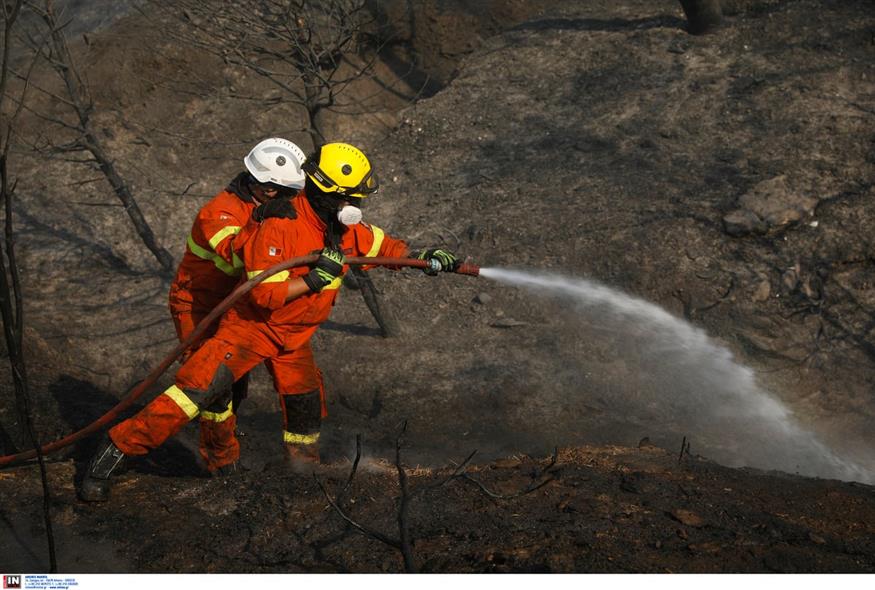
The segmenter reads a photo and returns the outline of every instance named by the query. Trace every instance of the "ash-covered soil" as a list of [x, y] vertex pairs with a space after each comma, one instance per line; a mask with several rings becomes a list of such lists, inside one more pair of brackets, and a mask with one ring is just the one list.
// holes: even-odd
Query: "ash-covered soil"
[[[817, 444], [857, 467], [853, 479], [871, 482], [875, 467], [873, 243], [871, 238], [875, 125], [875, 17], [868, 2], [746, 1], [713, 36], [690, 37], [676, 2], [542, 2], [528, 9], [511, 2], [516, 22], [435, 2], [416, 14], [431, 35], [417, 64], [447, 86], [405, 108], [421, 87], [410, 82], [374, 115], [333, 119], [334, 138], [360, 144], [375, 162], [385, 186], [365, 211], [366, 219], [417, 245], [444, 244], [484, 265], [586, 278], [655, 304], [710, 336], [704, 353], [688, 356], [689, 342], [601, 306], [482, 279], [377, 270], [372, 273], [399, 333], [382, 339], [358, 294], [348, 290], [313, 344], [329, 390], [329, 417], [323, 430], [328, 466], [318, 475], [334, 493], [344, 485], [357, 433], [373, 468], [360, 467], [343, 507], [355, 521], [397, 537], [398, 480], [392, 462], [400, 423], [409, 422], [403, 454], [412, 487], [441, 482], [452, 472], [439, 470], [479, 450], [471, 475], [504, 495], [525, 489], [555, 446], [564, 447], [548, 485], [513, 500], [494, 499], [470, 481], [457, 478], [411, 499], [409, 521], [416, 567], [429, 571], [872, 571], [871, 486], [722, 467], [703, 458], [676, 457], [685, 436], [694, 453], [730, 466], [748, 465], [832, 478], [848, 472], [808, 460]], [[94, 440], [83, 442], [50, 466], [64, 571], [400, 571], [400, 553], [347, 527], [311, 478], [282, 469], [276, 439], [280, 421], [268, 377], [258, 369], [251, 397], [241, 411], [246, 473], [226, 480], [206, 479], [193, 453], [194, 429], [132, 468], [109, 506], [81, 506], [72, 493]], [[176, 344], [165, 304], [168, 284], [95, 174], [71, 164], [34, 161], [22, 147], [10, 165], [20, 176], [16, 223], [27, 310], [27, 351], [42, 440], [55, 439], [101, 415]], [[233, 100], [234, 91], [275, 92], [255, 79], [179, 47], [170, 35], [155, 37], [154, 23], [134, 14], [75, 47], [92, 84], [103, 135], [161, 241], [179, 259], [195, 210], [239, 170], [242, 154], [261, 137], [278, 134], [300, 142], [291, 106], [258, 107]], [[37, 469], [22, 467], [0, 472], [9, 553], [43, 567]], [[10, 445], [22, 445], [7, 384], [0, 419]], [[380, 73], [390, 80], [411, 49], [397, 48]], [[773, 417], [736, 430], [744, 416], [767, 408]], [[755, 372], [756, 386], [745, 384], [746, 367]], [[644, 436], [660, 447], [635, 448]]]
[[[443, 469], [409, 468], [406, 474], [407, 567], [402, 556], [398, 515], [402, 496], [394, 464], [362, 459], [350, 484], [350, 462], [320, 469], [313, 476], [293, 473], [280, 464], [223, 479], [152, 473], [144, 466], [120, 478], [111, 505], [85, 505], [74, 500], [72, 463], [53, 464], [50, 469], [60, 570], [68, 572], [118, 571], [123, 572], [429, 572], [875, 572], [875, 499], [869, 486], [726, 468], [707, 461], [648, 446], [639, 448], [595, 447], [561, 449], [556, 460], [515, 455], [487, 465], [449, 466]], [[40, 522], [41, 488], [25, 467], [2, 472], [0, 494], [16, 498], [17, 511], [4, 517], [12, 534], [5, 537], [2, 568], [7, 571], [35, 571], [43, 551]], [[324, 493], [339, 504], [333, 509]]]

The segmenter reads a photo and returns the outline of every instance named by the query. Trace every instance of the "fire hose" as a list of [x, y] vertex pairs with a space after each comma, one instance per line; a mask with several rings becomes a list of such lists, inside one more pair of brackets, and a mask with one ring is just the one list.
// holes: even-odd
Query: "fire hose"
[[[42, 446], [40, 451], [45, 455], [63, 448], [99, 430], [111, 422], [145, 393], [180, 356], [192, 346], [200, 341], [210, 325], [220, 317], [240, 298], [269, 277], [285, 270], [314, 263], [318, 258], [317, 253], [286, 260], [273, 266], [249, 280], [241, 284], [209, 313], [196, 327], [192, 333], [182, 341], [124, 398], [115, 406], [95, 421], [72, 434]], [[373, 257], [347, 257], [345, 263], [355, 266], [365, 265], [372, 266], [406, 267], [428, 269], [431, 261], [407, 258]], [[36, 457], [36, 449], [0, 457], [0, 468], [31, 459]], [[453, 272], [474, 276], [479, 276], [479, 267], [473, 264], [463, 263]]]

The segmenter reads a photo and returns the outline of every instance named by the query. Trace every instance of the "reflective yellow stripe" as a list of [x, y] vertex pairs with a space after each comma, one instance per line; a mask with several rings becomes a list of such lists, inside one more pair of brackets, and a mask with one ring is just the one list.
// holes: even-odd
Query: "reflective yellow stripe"
[[373, 233], [374, 237], [374, 241], [372, 246], [365, 256], [368, 257], [375, 257], [379, 252], [381, 246], [384, 240], [385, 235], [383, 230], [375, 226], [371, 226]]
[[322, 291], [329, 290], [336, 290], [340, 288], [342, 284], [342, 278], [338, 277], [330, 283], [324, 287], [323, 287]]
[[244, 265], [243, 261], [239, 257], [236, 252], [232, 252], [232, 262], [234, 269], [238, 272], [242, 272]]
[[207, 420], [219, 423], [223, 422], [229, 418], [233, 415], [232, 408], [232, 402], [229, 402], [226, 410], [220, 413], [216, 413], [207, 411], [203, 411], [199, 414], [202, 420]]
[[[290, 274], [288, 270], [284, 270], [269, 277], [263, 281], [263, 283], [282, 282], [288, 280]], [[263, 270], [256, 270], [247, 272], [247, 278], [251, 279], [257, 276], [263, 272]]]
[[239, 233], [241, 229], [241, 226], [226, 226], [214, 235], [209, 241], [211, 248], [215, 249], [220, 242], [230, 235], [235, 235]]
[[240, 270], [235, 268], [224, 260], [222, 257], [215, 253], [202, 247], [196, 243], [190, 234], [187, 241], [188, 246], [192, 253], [201, 258], [213, 262], [218, 269], [231, 276], [236, 276], [240, 274]]
[[297, 434], [285, 431], [283, 433], [283, 439], [285, 443], [290, 444], [304, 444], [304, 445], [317, 443], [320, 435], [318, 432], [314, 434], [308, 435]]
[[195, 418], [199, 413], [199, 410], [196, 404], [179, 388], [175, 384], [164, 391], [164, 394], [171, 398], [186, 414], [191, 419]]

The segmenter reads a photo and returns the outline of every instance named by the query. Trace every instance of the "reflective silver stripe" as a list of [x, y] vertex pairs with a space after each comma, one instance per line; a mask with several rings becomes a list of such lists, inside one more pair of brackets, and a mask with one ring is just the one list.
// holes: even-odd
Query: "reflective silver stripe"
[[89, 475], [98, 479], [109, 479], [115, 469], [121, 464], [125, 457], [124, 453], [110, 440], [101, 451], [99, 456], [93, 459], [89, 471]]
[[232, 402], [229, 402], [226, 410], [220, 413], [216, 413], [207, 411], [200, 412], [200, 416], [202, 420], [206, 420], [214, 422], [219, 423], [223, 422], [229, 418], [233, 415], [232, 408]]
[[[288, 280], [290, 274], [288, 270], [284, 270], [277, 273], [269, 277], [262, 282], [265, 283], [282, 282]], [[247, 279], [251, 279], [257, 276], [263, 272], [263, 270], [256, 270], [247, 272]]]
[[220, 242], [230, 235], [234, 235], [238, 234], [242, 230], [241, 226], [226, 226], [215, 234], [209, 241], [210, 247], [214, 250]]
[[199, 410], [196, 404], [179, 388], [175, 385], [171, 385], [168, 389], [164, 391], [164, 394], [171, 398], [186, 414], [191, 419], [195, 418], [199, 413]]
[[365, 256], [368, 257], [376, 257], [384, 240], [385, 235], [383, 230], [375, 226], [371, 226], [373, 233], [374, 237], [374, 241], [372, 246]]
[[297, 434], [286, 431], [283, 431], [283, 439], [286, 444], [302, 444], [306, 445], [318, 442], [320, 434], [318, 432], [314, 434], [308, 435]]
[[189, 235], [187, 242], [189, 248], [192, 253], [202, 259], [213, 262], [218, 269], [230, 276], [238, 276], [240, 273], [240, 269], [236, 269], [217, 254], [200, 246], [196, 243], [191, 235]]

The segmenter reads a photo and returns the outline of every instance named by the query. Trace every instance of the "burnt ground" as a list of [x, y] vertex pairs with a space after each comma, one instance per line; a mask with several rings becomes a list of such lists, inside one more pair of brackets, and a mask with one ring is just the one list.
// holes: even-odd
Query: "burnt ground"
[[[713, 36], [690, 37], [676, 2], [600, 2], [488, 3], [494, 13], [426, 2], [398, 29], [411, 35], [380, 71], [400, 89], [372, 114], [331, 120], [337, 137], [361, 144], [376, 162], [385, 187], [366, 210], [366, 219], [418, 245], [446, 244], [486, 267], [512, 267], [591, 279], [660, 306], [711, 337], [689, 356], [694, 331], [668, 337], [651, 323], [548, 294], [470, 277], [373, 272], [397, 334], [383, 340], [358, 295], [349, 290], [313, 342], [330, 393], [322, 479], [333, 493], [346, 482], [356, 434], [362, 434], [369, 469], [360, 466], [343, 507], [357, 522], [396, 537], [397, 477], [391, 464], [400, 423], [409, 422], [402, 454], [412, 488], [442, 482], [452, 472], [440, 470], [478, 450], [470, 475], [500, 495], [527, 489], [556, 446], [562, 448], [547, 485], [513, 500], [494, 499], [470, 480], [456, 478], [411, 499], [409, 521], [416, 567], [433, 571], [872, 571], [872, 486], [829, 479], [844, 475], [807, 451], [815, 438], [860, 468], [851, 479], [871, 482], [875, 466], [872, 333], [873, 281], [872, 209], [875, 18], [868, 2], [745, 1]], [[246, 472], [226, 480], [207, 479], [195, 457], [193, 428], [145, 460], [134, 463], [108, 506], [82, 506], [72, 493], [94, 439], [57, 455], [49, 468], [62, 571], [401, 571], [399, 552], [348, 528], [310, 477], [282, 469], [275, 440], [279, 423], [269, 379], [260, 369], [241, 417]], [[27, 350], [41, 438], [51, 440], [95, 419], [172, 348], [175, 339], [165, 306], [168, 278], [161, 275], [93, 174], [71, 164], [35, 162], [22, 147], [12, 164], [20, 176], [16, 223], [28, 316]], [[156, 37], [152, 20], [133, 14], [75, 47], [93, 85], [102, 134], [163, 243], [179, 258], [194, 211], [239, 169], [240, 154], [262, 136], [284, 133], [301, 144], [289, 106], [256, 107], [231, 100], [228, 87], [271, 93], [252, 78], [178, 47], [169, 35]], [[45, 570], [38, 475], [32, 466], [0, 471], [4, 534], [1, 569]], [[441, 84], [411, 105], [421, 85], [391, 78], [415, 48], [423, 53], [416, 63]], [[11, 445], [22, 446], [7, 384], [0, 419]], [[769, 421], [754, 415], [780, 401], [789, 416]], [[694, 454], [677, 462], [685, 436]], [[745, 382], [746, 366], [756, 375], [757, 386]], [[784, 473], [734, 468], [747, 464]], [[657, 446], [636, 448], [644, 436]]]
[[[408, 506], [406, 519], [414, 568], [423, 572], [866, 572], [875, 571], [872, 490], [869, 486], [726, 468], [707, 461], [647, 446], [641, 448], [599, 447], [561, 449], [556, 462], [519, 455], [465, 470], [466, 478], [452, 477], [456, 470], [413, 468], [407, 470]], [[59, 566], [62, 571], [193, 572], [399, 572], [405, 569], [400, 551], [349, 526], [325, 498], [320, 482], [334, 499], [349, 482], [349, 464], [322, 468], [314, 477], [291, 473], [280, 465], [220, 480], [136, 471], [123, 477], [116, 487], [111, 507], [80, 504], [74, 498], [71, 463], [53, 465], [51, 481], [56, 493], [53, 509], [59, 540]], [[400, 487], [392, 463], [362, 461], [338, 508], [362, 527], [397, 540]], [[14, 533], [4, 544], [20, 546], [4, 570], [31, 570], [42, 549], [23, 517], [6, 513], [5, 519]], [[42, 500], [38, 482], [17, 470], [3, 472], [0, 484], [4, 497], [15, 496], [18, 513], [39, 513]], [[88, 543], [88, 551], [77, 551], [73, 543]]]

